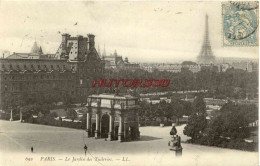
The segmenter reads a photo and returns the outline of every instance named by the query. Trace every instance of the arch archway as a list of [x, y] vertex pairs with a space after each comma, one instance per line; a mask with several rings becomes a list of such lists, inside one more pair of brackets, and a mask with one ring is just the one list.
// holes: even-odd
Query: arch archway
[[106, 114], [102, 116], [101, 123], [101, 138], [108, 138], [109, 126], [109, 116]]
[[94, 137], [95, 135], [96, 123], [92, 123], [91, 130], [91, 136]]
[[119, 126], [115, 126], [114, 131], [114, 139], [117, 140], [118, 140], [118, 134]]
[[129, 136], [131, 140], [135, 140], [136, 138], [136, 131], [135, 127], [131, 126], [129, 128]]

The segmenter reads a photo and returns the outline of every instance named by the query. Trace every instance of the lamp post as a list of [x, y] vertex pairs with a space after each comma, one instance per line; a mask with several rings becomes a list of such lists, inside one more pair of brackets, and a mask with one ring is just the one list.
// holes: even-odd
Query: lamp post
[[11, 106], [11, 112], [10, 117], [10, 121], [13, 121], [13, 117], [12, 108]]

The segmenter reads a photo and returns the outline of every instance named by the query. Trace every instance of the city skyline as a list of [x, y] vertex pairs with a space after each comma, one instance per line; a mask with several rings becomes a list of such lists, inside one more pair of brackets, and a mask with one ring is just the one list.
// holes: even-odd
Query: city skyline
[[[103, 3], [99, 2], [42, 2], [44, 3], [36, 2], [31, 3], [25, 2], [1, 2], [0, 11], [1, 25], [3, 25], [0, 29], [0, 50], [8, 50], [11, 52], [29, 52], [35, 40], [42, 48], [44, 53], [56, 53], [61, 39], [61, 33], [69, 33], [72, 35], [82, 35], [86, 36], [87, 33], [92, 33], [96, 35], [96, 49], [99, 45], [102, 54], [104, 45], [105, 45], [107, 54], [112, 53], [117, 50], [118, 54], [128, 58], [133, 62], [177, 62], [187, 60], [195, 61], [200, 51], [203, 40], [205, 20], [204, 22], [205, 14], [209, 14], [209, 38], [216, 58], [223, 57], [258, 58], [258, 52], [257, 47], [253, 48], [241, 47], [222, 47], [221, 30], [219, 23], [221, 19], [221, 11], [214, 10], [214, 5], [221, 5], [221, 2], [159, 2], [142, 2], [137, 4], [136, 2], [107, 2]], [[48, 14], [46, 14], [46, 8], [48, 8]], [[13, 19], [10, 19], [9, 15], [12, 15]], [[192, 20], [198, 20], [196, 23]]]

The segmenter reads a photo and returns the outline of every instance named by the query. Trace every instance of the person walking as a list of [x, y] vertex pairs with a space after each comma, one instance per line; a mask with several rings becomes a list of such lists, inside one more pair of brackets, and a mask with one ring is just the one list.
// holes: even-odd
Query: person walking
[[84, 148], [85, 152], [85, 157], [86, 155], [86, 153], [88, 148], [86, 144], [85, 144]]

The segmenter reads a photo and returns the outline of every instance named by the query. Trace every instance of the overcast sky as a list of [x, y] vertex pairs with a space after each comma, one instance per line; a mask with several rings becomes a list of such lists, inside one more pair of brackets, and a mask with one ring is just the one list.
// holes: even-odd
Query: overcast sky
[[79, 34], [85, 36], [89, 33], [96, 34], [96, 48], [100, 47], [101, 53], [105, 43], [106, 53], [113, 53], [116, 48], [118, 54], [128, 58], [133, 62], [165, 62], [172, 63], [184, 60], [195, 60], [200, 51], [203, 39], [205, 27], [205, 18], [206, 12], [209, 16], [209, 31], [212, 48], [215, 56], [220, 57], [234, 57], [257, 58], [258, 54], [258, 47], [222, 47], [222, 43], [221, 2], [6, 2], [0, 1], [0, 50], [8, 50], [12, 52], [30, 52], [33, 42], [36, 40], [38, 44], [42, 46], [44, 53], [55, 53], [61, 41], [61, 36], [58, 32], [65, 33], [69, 33], [74, 36]]

